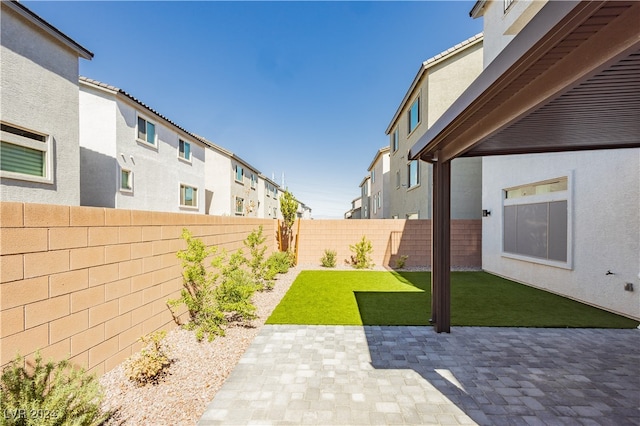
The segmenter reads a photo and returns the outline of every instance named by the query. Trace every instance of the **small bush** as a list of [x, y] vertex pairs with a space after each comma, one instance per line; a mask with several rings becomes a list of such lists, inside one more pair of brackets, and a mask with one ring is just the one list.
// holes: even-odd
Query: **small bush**
[[350, 250], [355, 253], [351, 257], [351, 262], [353, 267], [357, 269], [361, 269], [372, 268], [375, 266], [372, 260], [371, 255], [373, 251], [372, 243], [364, 235], [361, 240], [354, 245], [349, 246]]
[[224, 276], [222, 283], [216, 289], [215, 296], [218, 307], [221, 311], [231, 315], [232, 320], [238, 319], [246, 321], [256, 318], [256, 307], [251, 302], [251, 298], [258, 287], [253, 280], [250, 273], [242, 269], [237, 269]]
[[268, 268], [274, 271], [278, 274], [282, 274], [287, 273], [289, 269], [292, 265], [292, 260], [290, 252], [274, 252], [267, 260]]
[[325, 249], [323, 257], [321, 259], [321, 265], [324, 267], [332, 268], [336, 266], [336, 261], [337, 253], [335, 250]]
[[171, 362], [164, 351], [162, 341], [166, 336], [166, 330], [158, 331], [142, 337], [138, 340], [146, 345], [141, 352], [133, 356], [125, 362], [125, 372], [129, 380], [133, 381], [139, 386], [143, 386], [150, 383], [157, 384], [163, 376]]
[[1, 423], [15, 425], [99, 425], [108, 419], [112, 413], [102, 413], [100, 406], [104, 396], [98, 381], [94, 375], [88, 375], [84, 369], [74, 368], [67, 359], [56, 363], [51, 361], [43, 363], [40, 353], [36, 352], [34, 365], [28, 369], [24, 367], [24, 358], [18, 356], [4, 368], [0, 381], [0, 406], [2, 410]]
[[396, 259], [396, 268], [398, 269], [403, 269], [409, 256], [407, 255], [403, 255]]

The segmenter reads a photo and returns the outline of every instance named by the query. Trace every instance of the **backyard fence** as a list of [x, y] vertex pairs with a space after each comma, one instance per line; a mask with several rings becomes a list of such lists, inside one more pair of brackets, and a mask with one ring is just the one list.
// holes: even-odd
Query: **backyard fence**
[[[0, 209], [0, 366], [7, 364], [18, 352], [30, 359], [39, 348], [44, 359], [52, 358], [58, 360], [70, 357], [72, 362], [100, 375], [116, 366], [140, 348], [139, 337], [159, 329], [170, 329], [176, 326], [165, 301], [177, 297], [182, 287], [182, 268], [175, 252], [187, 246], [180, 236], [184, 227], [206, 243], [232, 251], [242, 248], [246, 236], [262, 224], [268, 255], [277, 249], [277, 220], [267, 219], [226, 217], [99, 208], [1, 202]], [[407, 266], [430, 265], [430, 221], [422, 220], [303, 220], [300, 227], [299, 265], [319, 265], [324, 249], [336, 249], [340, 262], [350, 258], [349, 246], [365, 236], [372, 241], [374, 263], [394, 266], [395, 258], [408, 254]], [[452, 221], [452, 265], [480, 267], [481, 225], [479, 221]]]

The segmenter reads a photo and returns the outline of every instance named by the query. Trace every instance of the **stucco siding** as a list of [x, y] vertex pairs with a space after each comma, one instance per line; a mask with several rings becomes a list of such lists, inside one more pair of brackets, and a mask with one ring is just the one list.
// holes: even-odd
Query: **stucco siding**
[[[491, 211], [491, 216], [483, 218], [482, 253], [483, 269], [511, 279], [548, 290], [594, 305], [638, 319], [640, 315], [640, 199], [640, 149], [616, 150], [527, 155], [483, 158], [483, 195], [482, 208]], [[563, 176], [571, 175], [569, 194], [571, 205], [569, 212], [571, 268], [554, 267], [534, 262], [505, 257], [502, 252], [503, 218], [503, 189]], [[625, 283], [632, 283], [636, 291], [624, 291]]]
[[208, 211], [210, 215], [227, 216], [232, 214], [231, 189], [231, 183], [233, 178], [230, 174], [231, 166], [231, 162], [230, 157], [211, 148], [205, 148], [205, 155], [206, 190], [211, 193], [211, 198]]
[[3, 122], [49, 136], [52, 159], [51, 183], [40, 183], [3, 177], [0, 186], [0, 198], [4, 201], [28, 201], [49, 204], [79, 205], [80, 199], [78, 104], [78, 54], [64, 46], [4, 6], [0, 15], [1, 40], [0, 61], [1, 65], [0, 80], [0, 117]]

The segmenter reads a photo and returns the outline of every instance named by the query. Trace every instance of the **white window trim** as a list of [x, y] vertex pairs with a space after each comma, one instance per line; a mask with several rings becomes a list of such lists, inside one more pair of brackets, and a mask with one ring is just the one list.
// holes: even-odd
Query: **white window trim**
[[[189, 210], [195, 210], [195, 211], [199, 210], [199, 188], [196, 186], [191, 185], [183, 182], [180, 182], [179, 187], [179, 195], [178, 193], [179, 201], [179, 207], [180, 209]], [[182, 204], [181, 195], [181, 189], [184, 185], [184, 187], [189, 187], [195, 190], [196, 192], [195, 197], [195, 201], [196, 205], [194, 206], [186, 205]]]
[[251, 173], [250, 176], [250, 185], [251, 189], [256, 190], [258, 182], [257, 175], [256, 177], [255, 173]]
[[[192, 150], [193, 144], [189, 141], [185, 139], [181, 138], [178, 139], [177, 158], [181, 161], [190, 164], [192, 164], [193, 152]], [[188, 144], [190, 146], [189, 153], [189, 157], [188, 159], [182, 156], [181, 157], [180, 146], [180, 142], [181, 140], [184, 144]]]
[[45, 176], [37, 176], [14, 172], [0, 170], [0, 177], [24, 181], [48, 184], [54, 184], [53, 173], [53, 157], [52, 153], [54, 152], [51, 148], [53, 138], [49, 135], [22, 127], [3, 122], [5, 125], [39, 135], [45, 138], [44, 142], [38, 141], [22, 136], [10, 132], [2, 131], [0, 136], [0, 140], [4, 142], [44, 152]]
[[[553, 176], [540, 179], [531, 179], [530, 181], [508, 187], [501, 190], [502, 205], [500, 214], [501, 220], [500, 226], [501, 252], [502, 257], [564, 269], [573, 270], [573, 171], [567, 171]], [[532, 204], [550, 202], [556, 201], [567, 201], [567, 261], [565, 262], [539, 258], [535, 257], [512, 253], [504, 251], [504, 206]], [[519, 187], [552, 180], [560, 177], [567, 177], [567, 190], [546, 193], [514, 198], [506, 198], [506, 191], [512, 189]]]
[[[244, 216], [245, 201], [243, 197], [235, 196], [234, 197], [234, 214], [240, 216]], [[238, 199], [242, 200], [242, 204], [241, 211], [239, 212], [237, 211], [237, 207]]]
[[[120, 167], [120, 171], [119, 175], [118, 184], [119, 191], [123, 193], [132, 194], [134, 191], [134, 175], [132, 170], [122, 167]], [[122, 185], [122, 172], [125, 171], [129, 173], [130, 184], [131, 188], [123, 188]]]
[[[407, 181], [406, 183], [407, 187], [407, 191], [411, 191], [412, 190], [420, 187], [422, 182], [421, 175], [421, 167], [420, 160], [412, 160], [407, 163]], [[412, 161], [416, 161], [417, 167], [417, 173], [416, 177], [418, 182], [414, 185], [410, 187], [410, 165]]]
[[393, 153], [397, 152], [399, 149], [399, 128], [397, 125], [395, 129], [391, 134], [391, 149]]
[[[158, 130], [159, 130], [157, 122], [149, 119], [144, 114], [136, 113], [135, 130], [135, 136], [136, 142], [142, 145], [153, 149], [158, 150]], [[154, 141], [155, 142], [151, 143], [138, 137], [138, 123], [140, 117], [147, 122], [153, 124], [155, 129], [154, 136]]]
[[[243, 185], [244, 185], [244, 178], [245, 176], [244, 171], [244, 167], [243, 167], [238, 164], [236, 164], [233, 171], [234, 173], [234, 178], [235, 182], [239, 183]], [[238, 180], [237, 176], [238, 168], [239, 166], [242, 170], [242, 175], [241, 180]]]

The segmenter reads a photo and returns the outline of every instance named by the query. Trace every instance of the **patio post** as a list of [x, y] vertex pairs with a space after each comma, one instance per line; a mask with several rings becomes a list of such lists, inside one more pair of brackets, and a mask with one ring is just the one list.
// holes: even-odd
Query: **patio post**
[[450, 195], [451, 173], [451, 162], [435, 160], [433, 164], [433, 199], [432, 226], [431, 230], [432, 236], [432, 272], [431, 276], [432, 302], [432, 319], [435, 324], [435, 331], [439, 333], [444, 332], [450, 333]]

